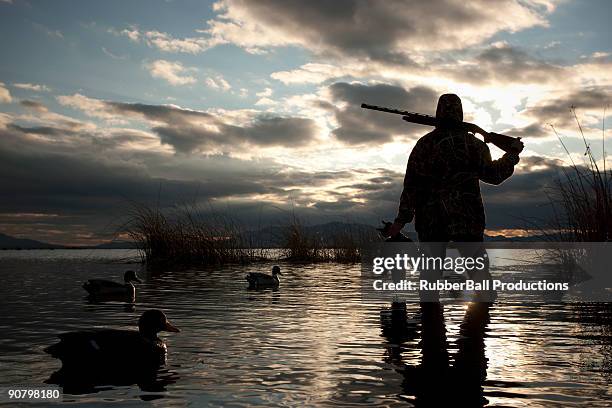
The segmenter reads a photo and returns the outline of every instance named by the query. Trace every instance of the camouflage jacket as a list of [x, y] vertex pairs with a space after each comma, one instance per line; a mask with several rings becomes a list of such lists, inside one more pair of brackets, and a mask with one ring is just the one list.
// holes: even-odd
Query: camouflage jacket
[[517, 154], [507, 153], [500, 159], [493, 161], [489, 149], [485, 143], [466, 131], [446, 128], [438, 128], [418, 140], [409, 158], [396, 222], [409, 223], [415, 217], [415, 230], [420, 233], [430, 233], [443, 232], [450, 236], [462, 234], [482, 234], [485, 226], [485, 215], [480, 191], [479, 180], [491, 184], [498, 185], [511, 176], [519, 159]]

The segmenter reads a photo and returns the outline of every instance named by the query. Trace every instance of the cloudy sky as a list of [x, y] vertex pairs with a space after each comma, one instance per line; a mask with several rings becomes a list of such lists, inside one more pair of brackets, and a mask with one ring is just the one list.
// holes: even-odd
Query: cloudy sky
[[554, 126], [578, 163], [582, 163], [585, 147], [570, 109], [573, 105], [597, 159], [603, 160], [602, 129], [612, 83], [611, 30], [609, 22], [612, 6], [607, 0], [486, 0], [370, 1], [224, 0], [212, 2], [190, 0], [70, 1], [0, 0], [0, 232], [61, 243], [96, 243], [111, 237], [132, 201], [170, 208], [196, 202], [208, 211], [227, 213], [252, 227], [282, 223], [292, 211], [309, 224], [340, 221], [371, 223], [394, 218], [407, 157], [415, 141], [430, 129], [404, 123], [397, 117], [358, 108], [364, 102], [433, 114], [439, 94], [453, 91], [462, 97], [466, 118], [489, 130], [522, 136], [527, 147], [513, 178], [497, 188], [484, 186], [489, 232], [514, 233], [531, 217], [545, 217], [548, 211], [546, 193], [561, 168], [571, 162], [550, 126]]

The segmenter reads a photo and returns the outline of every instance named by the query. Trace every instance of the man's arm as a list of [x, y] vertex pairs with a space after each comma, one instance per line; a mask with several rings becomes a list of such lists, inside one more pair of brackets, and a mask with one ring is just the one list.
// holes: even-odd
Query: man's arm
[[516, 151], [508, 152], [503, 155], [499, 160], [492, 160], [489, 148], [486, 144], [482, 144], [483, 148], [481, 155], [481, 163], [479, 171], [479, 179], [488, 184], [499, 185], [513, 174], [514, 167], [519, 161], [519, 157], [518, 153], [524, 148], [522, 142], [518, 142], [520, 145]]
[[417, 158], [419, 155], [418, 151], [420, 150], [419, 143], [417, 143], [411, 153], [408, 162], [403, 184], [403, 190], [400, 198], [400, 202], [397, 216], [389, 232], [391, 237], [396, 236], [406, 224], [411, 222], [414, 217], [414, 202], [416, 194]]

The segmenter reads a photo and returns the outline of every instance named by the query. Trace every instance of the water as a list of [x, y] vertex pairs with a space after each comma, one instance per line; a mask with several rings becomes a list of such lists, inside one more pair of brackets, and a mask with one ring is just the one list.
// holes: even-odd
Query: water
[[[0, 384], [43, 383], [61, 364], [43, 352], [43, 348], [55, 342], [57, 333], [88, 327], [132, 328], [143, 310], [160, 307], [183, 332], [164, 334], [169, 349], [168, 362], [157, 377], [159, 387], [153, 390], [135, 385], [101, 386], [82, 395], [65, 394], [64, 401], [88, 407], [117, 402], [127, 406], [337, 406], [378, 404], [385, 406], [425, 405], [433, 397], [446, 394], [457, 402], [467, 398], [472, 406], [609, 406], [612, 359], [610, 305], [521, 304], [510, 300], [495, 304], [490, 310], [471, 309], [466, 317], [467, 304], [444, 304], [444, 321], [435, 318], [437, 312], [420, 311], [418, 304], [408, 303], [405, 308], [362, 298], [359, 287], [360, 267], [329, 264], [302, 266], [282, 265], [283, 277], [280, 290], [249, 291], [243, 278], [247, 271], [267, 271], [270, 265], [189, 271], [146, 272], [139, 264], [124, 264], [135, 256], [134, 252], [121, 250], [85, 251], [50, 251], [0, 251], [0, 331]], [[145, 282], [138, 286], [137, 303], [133, 308], [120, 302], [93, 305], [85, 300], [81, 282], [93, 276], [120, 280], [125, 269], [137, 269]]]

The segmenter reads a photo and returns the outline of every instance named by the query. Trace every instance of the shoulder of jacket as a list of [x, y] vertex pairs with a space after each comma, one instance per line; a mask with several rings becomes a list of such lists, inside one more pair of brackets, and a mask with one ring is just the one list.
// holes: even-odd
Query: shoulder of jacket
[[434, 130], [430, 132], [419, 138], [416, 143], [415, 146], [424, 146], [433, 143], [437, 135], [438, 134], [436, 130]]

